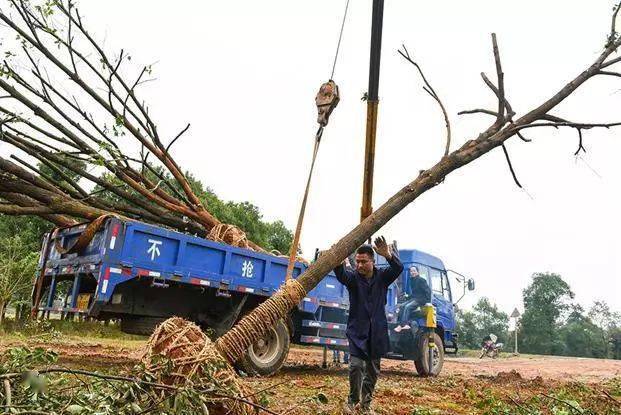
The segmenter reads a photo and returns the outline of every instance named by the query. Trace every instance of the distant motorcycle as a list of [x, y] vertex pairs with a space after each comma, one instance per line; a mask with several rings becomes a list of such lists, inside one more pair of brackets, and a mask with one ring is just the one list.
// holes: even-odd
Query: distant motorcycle
[[487, 356], [487, 357], [494, 358], [498, 357], [503, 346], [503, 343], [497, 343], [498, 338], [495, 334], [491, 334], [485, 337], [482, 343], [482, 347], [481, 352], [480, 359]]

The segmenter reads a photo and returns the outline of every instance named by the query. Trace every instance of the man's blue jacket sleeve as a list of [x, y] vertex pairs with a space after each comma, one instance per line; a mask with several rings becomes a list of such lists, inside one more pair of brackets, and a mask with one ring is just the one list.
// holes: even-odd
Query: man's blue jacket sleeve
[[337, 280], [342, 284], [348, 288], [351, 286], [354, 276], [354, 272], [346, 268], [343, 264], [339, 264], [334, 270]]
[[388, 286], [394, 282], [399, 276], [402, 272], [404, 267], [399, 259], [393, 254], [390, 259], [387, 260], [389, 267], [382, 270], [381, 280]]

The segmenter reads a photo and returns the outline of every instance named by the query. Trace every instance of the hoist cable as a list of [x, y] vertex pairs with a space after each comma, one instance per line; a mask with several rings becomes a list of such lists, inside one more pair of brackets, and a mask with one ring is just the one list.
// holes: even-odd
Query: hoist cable
[[308, 176], [305, 190], [299, 214], [296, 228], [290, 250], [290, 253], [287, 270], [285, 276], [285, 280], [288, 280], [292, 277], [294, 265], [297, 255], [299, 240], [300, 239], [303, 222], [312, 177], [316, 159], [324, 127], [320, 126], [316, 133], [312, 159]]
[[349, 3], [350, 0], [347, 0], [341, 26], [337, 47], [334, 59], [333, 66], [330, 78], [328, 79], [333, 79], [335, 71], [335, 69], [339, 54], [341, 42], [345, 24], [348, 13]]

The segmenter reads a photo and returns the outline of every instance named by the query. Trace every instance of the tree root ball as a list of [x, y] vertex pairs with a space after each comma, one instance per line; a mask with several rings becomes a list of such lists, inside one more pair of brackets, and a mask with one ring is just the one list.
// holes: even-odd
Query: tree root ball
[[178, 387], [191, 387], [197, 390], [205, 390], [206, 404], [210, 414], [219, 414], [246, 415], [255, 413], [254, 407], [240, 400], [251, 401], [249, 387], [239, 378], [234, 370], [216, 348], [214, 344], [202, 331], [196, 324], [178, 317], [173, 317], [160, 324], [151, 336], [142, 357], [142, 362], [145, 369], [145, 376], [155, 382]]

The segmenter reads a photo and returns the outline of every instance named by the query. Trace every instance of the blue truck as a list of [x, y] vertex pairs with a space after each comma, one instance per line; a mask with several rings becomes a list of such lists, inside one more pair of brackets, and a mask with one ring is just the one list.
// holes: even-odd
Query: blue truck
[[[33, 310], [40, 313], [60, 312], [63, 317], [79, 315], [101, 320], [118, 319], [122, 330], [128, 333], [149, 335], [158, 323], [171, 316], [180, 316], [195, 322], [215, 337], [227, 331], [236, 321], [278, 290], [285, 278], [287, 259], [219, 243], [140, 222], [110, 217], [103, 223], [75, 253], [69, 248], [89, 230], [87, 224], [56, 230], [44, 236], [38, 274], [33, 288]], [[389, 289], [386, 308], [391, 349], [386, 358], [413, 360], [419, 373], [423, 375], [439, 373], [445, 353], [456, 353], [458, 346], [456, 337], [453, 295], [444, 265], [440, 259], [417, 250], [404, 249], [397, 251], [405, 267], [403, 273]], [[346, 290], [331, 272], [312, 290], [286, 319], [280, 321], [265, 338], [252, 345], [238, 364], [241, 369], [252, 375], [269, 375], [278, 370], [286, 359], [290, 344], [317, 345], [329, 349], [346, 350], [348, 345], [345, 333], [349, 304]], [[422, 336], [422, 316], [406, 317], [400, 311], [410, 295], [408, 268], [414, 264], [429, 282], [437, 315], [437, 327], [434, 334], [436, 354], [431, 369], [424, 356], [429, 336]], [[296, 279], [308, 266], [297, 261], [292, 275]], [[464, 294], [467, 285], [472, 288], [462, 277]], [[381, 257], [378, 266], [386, 266]]]

